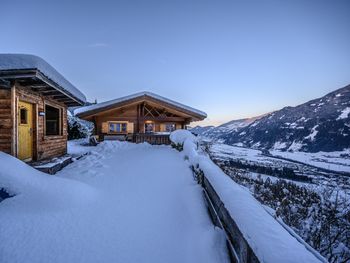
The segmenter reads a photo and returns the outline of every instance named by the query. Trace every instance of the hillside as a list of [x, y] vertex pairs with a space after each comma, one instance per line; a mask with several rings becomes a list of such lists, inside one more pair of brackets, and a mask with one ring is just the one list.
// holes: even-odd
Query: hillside
[[241, 129], [249, 125], [262, 116], [258, 116], [258, 117], [240, 119], [236, 120], [233, 120], [216, 127], [214, 126], [203, 126], [205, 127], [197, 126], [190, 130], [195, 134], [202, 135], [200, 136], [216, 139], [220, 139], [224, 134], [228, 134], [234, 132], [236, 132]]
[[320, 98], [312, 100], [300, 105], [293, 107], [286, 107], [282, 109], [268, 114], [246, 125], [238, 126], [234, 129], [220, 129], [220, 127], [228, 127], [231, 122], [209, 130], [201, 135], [219, 140], [227, 144], [236, 145], [253, 148], [278, 150], [287, 151], [297, 151], [314, 152], [323, 151], [327, 152], [338, 151], [349, 148], [350, 146], [350, 85], [347, 86], [332, 92]]

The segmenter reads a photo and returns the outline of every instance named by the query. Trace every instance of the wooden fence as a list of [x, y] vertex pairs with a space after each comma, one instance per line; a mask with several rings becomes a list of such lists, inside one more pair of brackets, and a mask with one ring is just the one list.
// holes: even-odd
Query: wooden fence
[[168, 134], [133, 134], [132, 138], [132, 142], [137, 143], [141, 143], [145, 142], [149, 143], [153, 145], [162, 145], [160, 144], [170, 145], [171, 143], [170, 139]]

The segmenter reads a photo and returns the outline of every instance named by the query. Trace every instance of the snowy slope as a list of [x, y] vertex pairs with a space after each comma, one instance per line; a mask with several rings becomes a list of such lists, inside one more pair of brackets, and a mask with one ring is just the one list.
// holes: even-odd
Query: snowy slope
[[324, 259], [316, 252], [310, 252], [305, 244], [294, 237], [278, 222], [265, 209], [251, 194], [247, 189], [234, 182], [199, 149], [197, 147], [196, 140], [187, 130], [188, 136], [186, 139], [183, 130], [172, 132], [171, 139], [174, 143], [183, 143], [183, 153], [187, 158], [190, 164], [201, 169], [206, 177], [212, 185], [247, 241], [260, 261], [267, 263], [305, 263], [320, 262]]
[[269, 152], [274, 156], [277, 156], [293, 160], [325, 169], [334, 171], [350, 173], [350, 150], [330, 152], [319, 152], [315, 153], [301, 152], [286, 152], [274, 150]]
[[217, 139], [218, 139], [224, 135], [229, 133], [236, 132], [252, 123], [256, 120], [262, 117], [263, 116], [257, 116], [257, 117], [234, 120], [233, 120], [216, 127], [214, 126], [208, 126], [200, 127], [202, 126], [197, 126], [191, 129], [191, 133], [192, 132], [206, 138]]
[[[0, 185], [10, 189], [17, 195], [0, 203], [0, 262], [61, 262], [73, 263], [118, 262], [209, 262], [227, 262], [224, 237], [221, 231], [214, 228], [207, 213], [199, 186], [193, 181], [191, 171], [179, 153], [167, 146], [151, 146], [147, 144], [135, 144], [112, 142], [108, 141], [101, 144], [93, 149], [89, 147], [91, 154], [75, 162], [54, 176], [48, 176], [34, 170], [23, 163], [5, 154], [0, 154], [0, 165], [6, 169], [0, 169]], [[82, 151], [81, 147], [74, 147], [71, 142], [70, 149]]]
[[339, 151], [350, 148], [350, 85], [330, 93], [321, 98], [310, 101], [295, 107], [287, 107], [269, 114], [236, 132], [236, 131], [222, 134], [219, 138], [226, 144], [239, 144], [245, 147], [289, 151], [296, 151], [317, 152], [322, 151], [326, 152]]

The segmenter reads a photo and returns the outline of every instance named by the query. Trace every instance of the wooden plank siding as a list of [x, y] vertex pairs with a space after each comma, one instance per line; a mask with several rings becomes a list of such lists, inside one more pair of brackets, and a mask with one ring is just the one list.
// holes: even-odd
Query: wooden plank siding
[[12, 143], [13, 127], [12, 113], [11, 106], [11, 89], [0, 89], [0, 151], [10, 154], [12, 153], [12, 146], [11, 141]]
[[[67, 107], [62, 103], [49, 97], [45, 97], [36, 92], [15, 83], [11, 89], [0, 89], [0, 151], [10, 154], [17, 157], [18, 151], [18, 118], [19, 114], [17, 105], [19, 101], [30, 103], [33, 105], [33, 160], [41, 160], [59, 156], [67, 153], [67, 140], [68, 136], [67, 119]], [[39, 112], [45, 112], [45, 104], [58, 108], [60, 112], [61, 119], [60, 124], [60, 135], [48, 136], [45, 135], [45, 116], [39, 116]]]
[[[149, 105], [149, 107], [153, 107], [157, 111], [163, 112], [165, 109], [164, 105], [159, 104], [157, 105], [153, 102], [144, 102], [134, 103], [120, 107], [106, 110], [89, 116], [82, 116], [82, 119], [88, 120], [94, 122], [95, 126], [95, 134], [100, 136], [98, 137], [102, 139], [107, 135], [114, 135], [117, 133], [109, 133], [109, 123], [114, 122], [127, 123], [127, 132], [121, 132], [117, 134], [139, 134], [132, 140], [135, 142], [143, 142], [145, 137], [139, 135], [145, 133], [145, 122], [151, 122], [154, 124], [154, 132], [166, 132], [166, 124], [174, 124], [176, 129], [181, 129], [185, 127], [185, 125], [189, 123], [187, 115], [181, 114], [177, 111], [172, 109], [166, 109], [166, 111], [171, 113], [171, 116], [158, 116], [146, 115], [144, 109], [145, 105]], [[150, 134], [145, 141], [152, 141], [155, 139], [150, 139]], [[164, 138], [164, 142], [169, 143]]]
[[[62, 155], [67, 153], [67, 140], [68, 136], [67, 121], [67, 107], [62, 103], [57, 102], [57, 101], [41, 95], [35, 92], [23, 87], [16, 85], [16, 96], [19, 100], [24, 101], [31, 103], [35, 105], [34, 109], [34, 114], [35, 118], [34, 123], [34, 159], [39, 160], [46, 159]], [[39, 116], [39, 112], [45, 112], [45, 106], [46, 104], [60, 109], [61, 119], [60, 135], [56, 135], [48, 136], [45, 135], [45, 116]]]

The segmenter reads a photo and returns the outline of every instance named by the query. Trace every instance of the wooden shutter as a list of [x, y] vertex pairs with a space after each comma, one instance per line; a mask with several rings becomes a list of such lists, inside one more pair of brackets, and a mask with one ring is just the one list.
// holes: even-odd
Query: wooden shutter
[[102, 133], [108, 133], [109, 129], [108, 124], [108, 122], [103, 122], [102, 125]]
[[132, 122], [128, 122], [127, 125], [127, 132], [130, 133], [134, 133], [134, 123]]
[[162, 124], [164, 123], [160, 124], [160, 132], [166, 132], [166, 124]]

